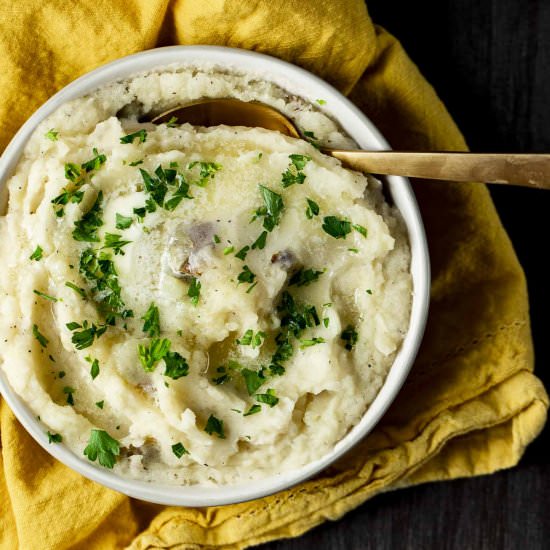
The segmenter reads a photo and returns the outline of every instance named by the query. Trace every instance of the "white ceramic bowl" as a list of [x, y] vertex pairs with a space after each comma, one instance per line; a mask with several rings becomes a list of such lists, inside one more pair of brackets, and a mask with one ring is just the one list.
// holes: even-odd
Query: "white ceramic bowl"
[[[422, 221], [414, 195], [407, 179], [400, 177], [388, 177], [387, 187], [407, 226], [412, 254], [411, 268], [414, 290], [410, 326], [400, 350], [381, 390], [359, 423], [322, 458], [299, 469], [250, 483], [216, 487], [186, 486], [170, 486], [125, 479], [74, 454], [62, 444], [49, 445], [45, 428], [9, 385], [5, 376], [0, 369], [0, 391], [18, 419], [35, 440], [49, 453], [69, 467], [87, 477], [124, 494], [147, 501], [169, 505], [200, 506], [229, 504], [261, 497], [283, 490], [314, 475], [340, 457], [371, 431], [394, 399], [406, 378], [417, 352], [423, 333], [428, 312], [430, 277], [428, 250]], [[275, 58], [244, 50], [209, 46], [175, 46], [146, 51], [114, 61], [79, 78], [56, 94], [31, 116], [14, 137], [0, 159], [0, 196], [6, 197], [5, 183], [15, 167], [28, 139], [38, 124], [64, 103], [89, 93], [99, 87], [113, 81], [126, 78], [136, 73], [176, 63], [187, 65], [219, 64], [223, 68], [263, 75], [288, 91], [313, 103], [318, 96], [328, 100], [322, 109], [338, 122], [344, 130], [363, 149], [389, 149], [389, 145], [373, 124], [349, 101], [326, 82], [300, 68]]]

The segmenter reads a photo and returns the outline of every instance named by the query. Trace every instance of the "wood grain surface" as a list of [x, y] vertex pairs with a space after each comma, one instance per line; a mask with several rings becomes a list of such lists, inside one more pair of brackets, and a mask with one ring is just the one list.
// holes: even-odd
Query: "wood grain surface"
[[[385, 0], [369, 0], [367, 4], [373, 20], [399, 37], [412, 58], [436, 89], [463, 131], [472, 151], [550, 152], [550, 0], [447, 0], [417, 2]], [[337, 550], [448, 550], [545, 550], [550, 548], [550, 450], [550, 430], [548, 426], [532, 445], [517, 468], [485, 477], [424, 485], [376, 497], [338, 521], [326, 523], [297, 539], [276, 542], [260, 546], [262, 550], [332, 549]], [[527, 275], [536, 355], [536, 372], [550, 389], [550, 338], [547, 334], [550, 279], [547, 264], [550, 210], [550, 191], [498, 187], [492, 189], [494, 200]]]

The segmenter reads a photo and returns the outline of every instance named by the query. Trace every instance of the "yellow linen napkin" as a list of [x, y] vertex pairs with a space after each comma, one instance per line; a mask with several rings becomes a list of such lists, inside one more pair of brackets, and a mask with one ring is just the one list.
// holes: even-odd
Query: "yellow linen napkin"
[[[51, 458], [27, 435], [3, 401], [0, 405], [0, 548], [12, 550], [109, 549], [129, 547], [135, 550], [210, 548], [238, 549], [277, 538], [296, 536], [327, 519], [336, 519], [379, 492], [420, 482], [483, 474], [516, 464], [528, 443], [536, 437], [545, 422], [548, 399], [541, 382], [532, 374], [533, 362], [525, 278], [486, 189], [482, 185], [416, 182], [415, 187], [429, 238], [433, 274], [431, 314], [423, 346], [408, 380], [397, 400], [373, 433], [343, 459], [317, 477], [285, 492], [257, 501], [230, 506], [198, 509], [154, 506], [136, 501], [88, 481]], [[76, 3], [63, 0], [0, 0], [0, 151], [23, 121], [49, 96], [74, 78], [112, 59], [162, 44], [214, 44], [252, 49], [280, 57], [313, 71], [346, 93], [376, 123], [395, 148], [423, 150], [466, 148], [465, 143], [441, 102], [393, 37], [371, 23], [362, 0], [175, 0], [82, 0]]]

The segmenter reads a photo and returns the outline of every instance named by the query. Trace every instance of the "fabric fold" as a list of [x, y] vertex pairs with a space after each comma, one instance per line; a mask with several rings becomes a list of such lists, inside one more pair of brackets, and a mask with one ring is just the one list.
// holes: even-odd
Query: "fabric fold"
[[[544, 425], [549, 399], [540, 381], [534, 376], [526, 284], [524, 275], [485, 186], [480, 184], [416, 181], [413, 185], [428, 233], [433, 275], [429, 324], [418, 358], [402, 391], [375, 430], [346, 456], [318, 476], [284, 492], [256, 501], [227, 506], [197, 509], [159, 506], [135, 501], [83, 478], [47, 455], [20, 426], [4, 401], [0, 403], [0, 549], [45, 550], [130, 548], [134, 550], [212, 548], [236, 550], [278, 538], [297, 536], [327, 520], [335, 520], [379, 493], [419, 483], [485, 474], [513, 466]], [[466, 150], [466, 144], [440, 99], [407, 56], [399, 42], [383, 29], [373, 25], [362, 0], [274, 0], [268, 3], [257, 0], [174, 0], [84, 1], [69, 6], [65, 1], [0, 0], [0, 121], [0, 150], [5, 146], [18, 127], [48, 97], [77, 76], [115, 58], [158, 45], [183, 44], [210, 44], [244, 48], [271, 54], [304, 67], [337, 86], [369, 116], [395, 148], [423, 150]], [[36, 40], [27, 39], [30, 27]]]

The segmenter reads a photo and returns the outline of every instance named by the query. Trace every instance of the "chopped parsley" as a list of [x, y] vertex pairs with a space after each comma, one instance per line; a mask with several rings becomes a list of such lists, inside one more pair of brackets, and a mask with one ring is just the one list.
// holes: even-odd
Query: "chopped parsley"
[[128, 228], [132, 225], [133, 221], [133, 218], [124, 216], [118, 213], [116, 213], [116, 228], [119, 229], [123, 230]]
[[117, 316], [124, 318], [133, 317], [133, 311], [124, 309], [125, 305], [121, 297], [121, 289], [114, 263], [108, 254], [88, 248], [81, 253], [79, 270], [92, 285], [91, 291], [101, 313], [105, 315], [107, 324], [113, 325]]
[[99, 154], [97, 149], [93, 148], [94, 157], [88, 161], [84, 162], [81, 166], [85, 173], [88, 173], [95, 170], [96, 172], [106, 161], [106, 156], [103, 154]]
[[372, 290], [370, 288], [366, 288], [368, 289], [364, 291], [368, 294], [371, 294], [372, 296]]
[[213, 242], [217, 244], [219, 244], [221, 241], [220, 237], [216, 234], [213, 237]]
[[275, 391], [272, 389], [268, 389], [266, 393], [264, 394], [256, 394], [255, 397], [258, 402], [266, 404], [270, 406], [271, 407], [275, 406], [279, 401], [279, 398], [275, 396]]
[[57, 141], [58, 139], [59, 132], [57, 131], [53, 128], [51, 128], [45, 133], [44, 137], [47, 139], [48, 139], [53, 142]]
[[245, 346], [251, 345], [253, 348], [260, 347], [265, 339], [266, 335], [263, 331], [259, 331], [255, 333], [252, 329], [248, 329], [241, 338], [236, 340], [236, 343], [240, 345]]
[[359, 253], [359, 249], [355, 248], [348, 248], [348, 252], [349, 251], [353, 253]]
[[151, 303], [147, 311], [141, 318], [144, 322], [142, 330], [146, 333], [151, 337], [160, 336], [160, 320], [158, 307], [153, 303]]
[[320, 322], [315, 306], [303, 304], [297, 304], [292, 296], [289, 292], [284, 290], [278, 310], [281, 314], [281, 326], [286, 327], [297, 339], [306, 328], [311, 327], [318, 326]]
[[324, 328], [328, 328], [330, 320], [328, 317], [324, 317], [323, 320], [323, 325], [326, 327]]
[[368, 233], [366, 228], [365, 227], [358, 224], [353, 224], [352, 227], [364, 237], [366, 238]]
[[308, 219], [312, 219], [314, 216], [318, 216], [320, 211], [319, 205], [314, 201], [311, 199], [307, 198], [306, 201], [307, 201], [306, 216]]
[[130, 244], [132, 241], [121, 240], [121, 235], [118, 234], [106, 233], [105, 238], [103, 249], [108, 248], [113, 249], [115, 255], [123, 255], [125, 254], [122, 248], [128, 244]]
[[284, 204], [282, 196], [279, 194], [262, 185], [259, 185], [260, 193], [265, 205], [257, 209], [254, 215], [253, 220], [259, 217], [263, 217], [263, 226], [269, 233], [273, 230], [275, 226], [279, 224], [281, 214], [284, 208]]
[[99, 238], [97, 234], [97, 229], [103, 225], [103, 221], [101, 217], [102, 213], [102, 206], [103, 194], [101, 190], [98, 194], [94, 203], [88, 212], [83, 216], [81, 220], [75, 222], [75, 228], [72, 233], [73, 238], [78, 241], [91, 242], [99, 242]]
[[138, 350], [139, 358], [143, 368], [147, 372], [153, 372], [155, 369], [158, 362], [165, 357], [170, 350], [171, 342], [167, 339], [162, 339], [154, 338], [147, 346], [139, 343]]
[[198, 186], [205, 187], [209, 180], [214, 178], [216, 172], [220, 170], [223, 166], [213, 162], [195, 161], [188, 164], [187, 169], [191, 170], [198, 165], [200, 169], [199, 174], [199, 181], [195, 182]]
[[177, 124], [178, 126], [178, 118], [174, 116], [173, 116], [166, 122], [166, 126], [171, 128], [176, 126]]
[[116, 457], [120, 454], [120, 446], [118, 441], [110, 436], [108, 433], [102, 430], [92, 429], [91, 432], [88, 444], [84, 450], [83, 454], [91, 461], [93, 462], [98, 458], [99, 464], [107, 468], [112, 469], [117, 459]]
[[165, 367], [166, 365], [165, 371], [163, 375], [175, 380], [188, 375], [189, 371], [189, 366], [186, 359], [177, 352], [173, 352], [167, 351], [164, 357]]
[[104, 400], [102, 400], [100, 401], [95, 403], [95, 404], [99, 409], [103, 409], [104, 407]]
[[129, 134], [120, 138], [120, 144], [129, 144], [133, 143], [135, 139], [139, 139], [138, 143], [144, 143], [147, 138], [147, 129], [140, 129], [139, 131]]
[[264, 376], [260, 372], [252, 370], [247, 368], [243, 368], [240, 372], [243, 378], [249, 395], [253, 395], [266, 380]]
[[239, 274], [237, 278], [239, 282], [239, 284], [242, 283], [253, 283], [256, 276], [249, 268], [247, 265], [243, 265], [243, 271]]
[[53, 302], [57, 302], [58, 300], [58, 299], [54, 297], [34, 289], [33, 292], [34, 293], [39, 296], [43, 298]]
[[324, 338], [320, 337], [315, 337], [311, 339], [301, 339], [300, 342], [300, 348], [302, 349], [326, 342]]
[[205, 426], [204, 431], [210, 435], [216, 434], [220, 439], [225, 439], [224, 428], [224, 422], [211, 414], [209, 417]]
[[172, 451], [175, 456], [179, 459], [180, 458], [184, 455], [189, 453], [189, 452], [184, 446], [181, 442], [180, 442], [171, 446]]
[[345, 342], [345, 350], [351, 351], [356, 344], [358, 340], [358, 334], [354, 328], [350, 325], [348, 325], [341, 334], [340, 338]]
[[326, 100], [322, 99], [316, 99], [316, 102], [320, 105], [325, 105], [327, 103]]
[[267, 231], [263, 231], [253, 244], [252, 243], [251, 249], [260, 249], [260, 250], [265, 248], [267, 236], [268, 235]]
[[49, 431], [47, 431], [48, 441], [49, 444], [56, 443], [61, 443], [63, 438], [62, 439], [62, 435], [58, 434], [52, 433]]
[[98, 359], [93, 359], [89, 356], [88, 356], [84, 359], [90, 363], [91, 363], [90, 374], [93, 380], [99, 375], [100, 371], [99, 363]]
[[233, 252], [234, 250], [234, 246], [231, 246], [224, 248], [223, 253], [224, 256], [229, 254]]
[[84, 289], [80, 287], [69, 281], [65, 282], [65, 286], [72, 289], [72, 290], [79, 295], [84, 299], [86, 299], [86, 293]]
[[243, 414], [243, 416], [249, 416], [260, 412], [261, 410], [261, 405], [255, 404], [251, 406], [248, 411]]
[[303, 131], [303, 134], [307, 139], [312, 146], [318, 149], [320, 148], [318, 143], [318, 139], [315, 135], [313, 131]]
[[191, 199], [194, 197], [189, 194], [189, 185], [186, 181], [182, 174], [177, 174], [176, 180], [178, 184], [177, 188], [170, 199], [166, 202], [164, 206], [167, 210], [172, 211], [175, 209], [184, 198]]
[[195, 277], [193, 277], [187, 293], [188, 297], [191, 299], [191, 303], [195, 306], [197, 306], [200, 297], [201, 283], [199, 279]]
[[[99, 325], [99, 326], [86, 320], [81, 324], [75, 322], [67, 323], [66, 326], [69, 330], [73, 332], [71, 340], [72, 342], [79, 351], [92, 345], [94, 339], [97, 339], [103, 335], [107, 329], [107, 325]], [[78, 332], [77, 329], [83, 329]]]
[[72, 406], [74, 405], [74, 401], [73, 394], [76, 390], [74, 388], [67, 386], [66, 385], [63, 389], [63, 393], [66, 394], [66, 403]]
[[245, 260], [247, 254], [250, 249], [250, 246], [246, 245], [248, 246], [245, 246], [236, 253], [235, 256], [243, 261]]
[[344, 238], [351, 232], [352, 223], [348, 221], [341, 219], [335, 216], [328, 216], [323, 218], [322, 229], [328, 234], [337, 239]]
[[49, 342], [49, 340], [42, 334], [40, 332], [37, 325], [33, 323], [32, 331], [33, 335], [36, 339], [40, 343], [41, 347], [46, 348]]
[[65, 178], [70, 181], [76, 183], [80, 179], [82, 175], [81, 168], [77, 165], [73, 163], [66, 163], [64, 166], [64, 170]]
[[306, 176], [302, 171], [307, 163], [312, 159], [309, 156], [296, 154], [289, 155], [291, 163], [282, 176], [282, 186], [286, 188], [294, 184], [303, 184], [305, 180]]
[[43, 258], [43, 249], [39, 246], [41, 245], [37, 245], [36, 249], [34, 251], [30, 256], [29, 258], [30, 260], [39, 261]]
[[320, 276], [325, 272], [323, 271], [318, 271], [311, 269], [300, 269], [291, 277], [289, 282], [289, 286], [295, 285], [299, 287], [308, 285], [318, 280]]
[[132, 167], [139, 166], [137, 165], [143, 164], [144, 161], [142, 159], [138, 159], [138, 160], [130, 162], [128, 165]]

